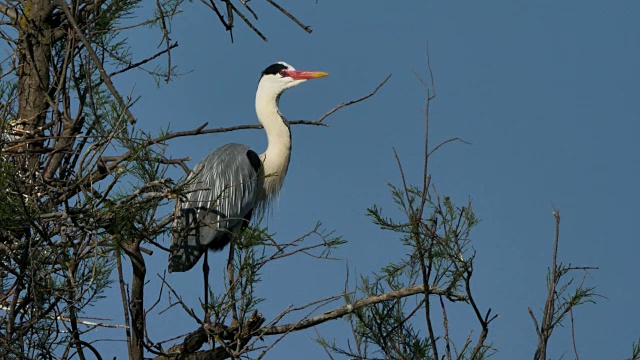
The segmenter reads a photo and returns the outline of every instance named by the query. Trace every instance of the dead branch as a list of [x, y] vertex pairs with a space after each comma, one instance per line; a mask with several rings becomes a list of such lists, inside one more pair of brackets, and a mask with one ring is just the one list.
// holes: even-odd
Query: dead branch
[[[371, 97], [376, 94], [381, 87], [385, 85], [385, 84], [390, 78], [393, 74], [389, 74], [380, 84], [378, 84], [374, 90], [368, 94], [360, 98], [346, 102], [340, 104], [322, 116], [318, 120], [308, 123], [314, 125], [318, 125], [323, 122], [323, 120], [337, 111], [342, 108], [354, 104], [358, 103], [367, 99]], [[295, 124], [299, 122], [293, 121], [289, 124]], [[300, 123], [303, 120], [299, 120]]]
[[[260, 338], [271, 335], [279, 335], [301, 330], [332, 320], [340, 318], [365, 307], [384, 302], [424, 293], [426, 287], [419, 285], [361, 299], [349, 304], [342, 306], [318, 316], [306, 319], [295, 323], [283, 325], [273, 325], [260, 328], [259, 326], [266, 321], [261, 314], [254, 312], [248, 320], [242, 325], [236, 322], [229, 326], [218, 324], [205, 323], [195, 331], [187, 335], [183, 343], [172, 346], [164, 355], [156, 357], [157, 360], [165, 359], [180, 354], [181, 358], [190, 359], [224, 359], [232, 357], [226, 349], [233, 348], [230, 344], [206, 351], [197, 351], [210, 338], [229, 341], [241, 341], [243, 345], [247, 345], [252, 337]], [[445, 296], [452, 301], [468, 301], [469, 297], [465, 295], [430, 286], [427, 291], [434, 295]], [[283, 313], [288, 313], [297, 309], [301, 309], [309, 306], [299, 307]], [[323, 300], [332, 301], [337, 297], [331, 297]], [[322, 305], [323, 301], [317, 301], [313, 303]], [[244, 349], [241, 345], [240, 349]]]
[[547, 359], [547, 346], [552, 333], [556, 326], [560, 325], [567, 314], [571, 314], [572, 332], [572, 341], [574, 349], [574, 354], [578, 357], [576, 345], [575, 335], [573, 331], [573, 307], [577, 306], [586, 302], [593, 302], [590, 298], [598, 295], [593, 292], [593, 287], [584, 288], [584, 279], [577, 287], [574, 294], [566, 298], [561, 298], [562, 294], [567, 290], [573, 279], [561, 286], [561, 280], [569, 271], [598, 269], [594, 267], [579, 267], [565, 266], [558, 263], [558, 252], [560, 221], [560, 210], [554, 207], [553, 214], [555, 221], [555, 235], [553, 248], [552, 263], [547, 278], [547, 285], [548, 291], [542, 315], [542, 318], [539, 324], [531, 308], [528, 309], [530, 315], [535, 327], [538, 343], [534, 355], [534, 360], [543, 360]]
[[4, 3], [0, 3], [0, 13], [4, 14], [5, 15], [11, 20], [11, 24], [16, 24], [18, 20], [18, 15], [15, 9], [11, 7], [10, 7]]
[[[69, 323], [73, 321], [79, 324], [94, 327], [110, 328], [121, 329], [128, 329], [127, 325], [114, 324], [110, 324], [102, 322], [96, 322], [87, 320], [77, 319], [73, 320], [69, 317], [61, 315], [56, 316], [52, 315], [46, 315], [45, 317], [49, 319], [56, 320]], [[0, 310], [5, 311], [10, 311], [9, 307], [0, 304]]]
[[178, 47], [178, 43], [176, 42], [170, 45], [169, 45], [164, 49], [149, 57], [135, 63], [130, 64], [124, 68], [113, 72], [107, 76], [111, 77], [139, 67], [161, 56], [166, 53], [169, 53], [171, 49]]
[[309, 26], [305, 25], [290, 13], [283, 8], [278, 4], [272, 0], [265, 0], [269, 3], [289, 18], [293, 21], [304, 30], [308, 33], [312, 33], [312, 30]]
[[357, 310], [381, 302], [395, 300], [409, 296], [416, 295], [428, 291], [429, 294], [446, 296], [454, 301], [466, 301], [470, 298], [465, 295], [448, 291], [432, 286], [427, 288], [423, 285], [418, 285], [375, 296], [373, 296], [358, 300], [352, 304], [348, 304], [327, 312], [321, 315], [302, 321], [295, 323], [283, 325], [267, 327], [259, 330], [260, 334], [265, 335], [281, 334], [281, 333], [304, 329], [335, 319], [340, 318]]

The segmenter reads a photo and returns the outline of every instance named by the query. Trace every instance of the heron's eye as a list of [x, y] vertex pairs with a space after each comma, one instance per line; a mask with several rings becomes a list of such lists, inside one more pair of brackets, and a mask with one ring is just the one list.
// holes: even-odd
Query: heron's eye
[[279, 73], [280, 76], [285, 77], [289, 75], [287, 73], [286, 70], [281, 70]]

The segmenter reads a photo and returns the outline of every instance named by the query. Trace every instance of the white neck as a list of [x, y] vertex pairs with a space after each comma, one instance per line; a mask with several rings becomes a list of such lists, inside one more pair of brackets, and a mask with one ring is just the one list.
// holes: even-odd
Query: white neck
[[274, 91], [270, 91], [269, 84], [264, 84], [261, 82], [257, 90], [255, 103], [257, 116], [260, 122], [263, 126], [267, 135], [268, 145], [266, 150], [260, 157], [263, 163], [265, 178], [264, 186], [265, 190], [261, 200], [269, 202], [279, 191], [283, 183], [289, 164], [291, 148], [291, 136], [290, 131], [278, 109], [278, 94]]

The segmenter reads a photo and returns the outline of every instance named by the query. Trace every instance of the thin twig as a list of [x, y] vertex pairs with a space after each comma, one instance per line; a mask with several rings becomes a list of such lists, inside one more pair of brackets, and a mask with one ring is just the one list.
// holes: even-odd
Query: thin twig
[[68, 21], [84, 45], [98, 70], [105, 84], [124, 112], [129, 118], [131, 124], [135, 123], [135, 118], [131, 112], [128, 105], [124, 101], [116, 89], [109, 76], [102, 65], [102, 62], [92, 47], [91, 44], [79, 27], [65, 0], [56, 0], [55, 3], [63, 10]]
[[428, 151], [428, 156], [431, 156], [433, 153], [446, 144], [451, 142], [458, 141], [468, 145], [471, 145], [471, 143], [462, 139], [458, 137], [453, 137], [455, 138], [451, 138], [442, 142], [436, 146], [429, 152]]
[[[125, 325], [113, 324], [109, 324], [101, 322], [96, 322], [84, 320], [78, 320], [80, 319], [73, 320], [68, 317], [60, 315], [56, 316], [51, 315], [47, 315], [46, 318], [70, 323], [74, 321], [80, 324], [93, 327], [114, 328], [121, 329], [129, 329], [129, 326]], [[5, 311], [9, 311], [10, 309], [8, 306], [0, 305], [0, 310]]]
[[[323, 120], [343, 107], [351, 105], [360, 102], [369, 98], [376, 94], [381, 87], [385, 85], [385, 84], [390, 78], [393, 74], [389, 74], [373, 91], [366, 95], [360, 98], [350, 101], [342, 103], [320, 117], [315, 123], [322, 123]], [[291, 122], [289, 123], [293, 124], [296, 122]]]
[[189, 315], [199, 324], [203, 324], [203, 321], [198, 318], [195, 314], [193, 310], [187, 307], [185, 303], [183, 302], [181, 297], [178, 294], [170, 285], [166, 280], [166, 279], [158, 274], [158, 276], [161, 280], [175, 297], [178, 304], [182, 307], [185, 312]]
[[132, 63], [128, 66], [122, 69], [115, 71], [108, 75], [110, 77], [123, 73], [132, 69], [137, 68], [153, 60], [166, 53], [170, 52], [171, 49], [178, 47], [178, 43], [176, 42], [172, 44], [167, 48], [145, 59], [135, 63]]
[[227, 5], [245, 22], [245, 24], [251, 28], [262, 40], [266, 42], [268, 41], [266, 37], [245, 17], [231, 2], [232, 1], [227, 1]]
[[449, 330], [449, 325], [445, 304], [442, 296], [440, 296], [439, 299], [442, 311], [443, 319], [444, 338], [445, 340], [445, 354], [448, 360], [451, 360], [451, 354]]
[[[156, 0], [157, 9], [160, 17], [160, 22], [163, 33], [163, 39], [166, 46], [165, 50], [167, 54], [167, 72], [165, 78], [165, 83], [169, 83], [171, 76], [171, 50], [174, 46], [170, 44], [171, 41], [169, 35], [169, 30], [167, 25], [166, 18], [164, 11], [160, 2], [160, 0]], [[177, 42], [173, 45], [177, 46]]]
[[573, 307], [570, 307], [571, 328], [571, 332], [573, 348], [576, 360], [579, 360], [579, 357], [577, 349], [575, 334], [575, 328], [573, 312]]
[[304, 30], [308, 33], [312, 33], [312, 29], [309, 26], [305, 25], [301, 22], [294, 16], [272, 0], [265, 0], [272, 5], [285, 15], [288, 17]]

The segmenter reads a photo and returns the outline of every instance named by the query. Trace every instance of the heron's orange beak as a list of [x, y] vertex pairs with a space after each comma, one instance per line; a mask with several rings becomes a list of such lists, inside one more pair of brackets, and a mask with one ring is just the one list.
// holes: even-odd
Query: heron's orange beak
[[287, 74], [288, 76], [295, 80], [303, 80], [319, 78], [329, 75], [327, 72], [313, 71], [290, 70], [289, 71], [288, 69]]

